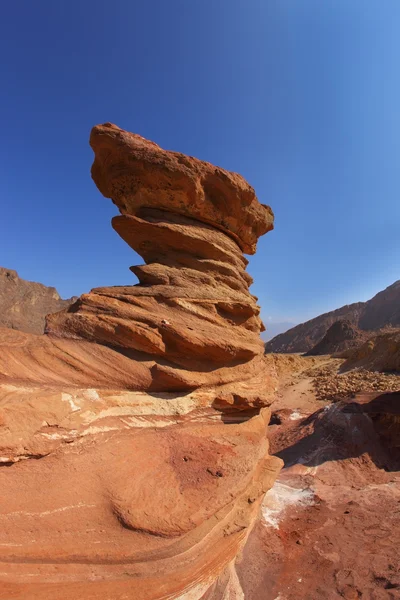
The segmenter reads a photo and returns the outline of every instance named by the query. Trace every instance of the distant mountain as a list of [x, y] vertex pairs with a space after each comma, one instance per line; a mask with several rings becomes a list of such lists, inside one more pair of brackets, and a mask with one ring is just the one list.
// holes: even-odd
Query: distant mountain
[[40, 283], [32, 282], [19, 278], [16, 271], [0, 267], [0, 326], [15, 329], [26, 332], [40, 334], [44, 332], [45, 320], [45, 315], [56, 312], [68, 307], [77, 298], [72, 298], [65, 300], [61, 299], [57, 291], [54, 287], [48, 287]]
[[268, 321], [265, 323], [266, 327], [266, 331], [262, 333], [262, 338], [266, 341], [270, 340], [279, 334], [285, 332], [289, 329], [293, 328], [296, 324], [292, 322], [270, 322]]
[[400, 279], [365, 303], [360, 302], [345, 306], [312, 319], [276, 336], [266, 344], [266, 352], [281, 352], [286, 353], [307, 352], [322, 340], [328, 330], [335, 321], [346, 320], [359, 329], [365, 331], [377, 331], [386, 327], [400, 327]]

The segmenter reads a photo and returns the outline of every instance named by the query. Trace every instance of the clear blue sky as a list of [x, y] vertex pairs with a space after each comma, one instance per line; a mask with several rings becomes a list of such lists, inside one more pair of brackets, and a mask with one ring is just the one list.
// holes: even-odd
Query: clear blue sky
[[256, 281], [252, 289], [259, 298], [265, 320], [298, 322], [344, 304], [368, 298], [400, 277], [400, 0], [112, 0], [15, 0], [2, 3], [0, 25], [1, 138], [0, 175], [1, 212], [0, 265], [16, 269], [22, 277], [56, 286], [63, 297], [78, 294], [97, 286], [135, 283], [128, 266], [142, 262], [109, 226], [115, 211], [111, 201], [102, 197], [90, 179], [92, 153], [88, 144], [89, 129], [96, 123], [110, 121], [155, 141], [164, 147], [193, 155], [244, 175], [255, 188], [261, 202], [271, 204], [276, 216], [276, 230], [261, 239], [257, 255], [251, 258], [250, 270]]

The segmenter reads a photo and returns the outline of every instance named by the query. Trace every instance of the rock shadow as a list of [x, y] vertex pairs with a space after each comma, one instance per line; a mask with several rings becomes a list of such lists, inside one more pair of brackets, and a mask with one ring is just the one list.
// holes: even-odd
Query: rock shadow
[[389, 392], [380, 394], [372, 393], [359, 394], [354, 399], [344, 400], [327, 406], [289, 428], [280, 427], [274, 437], [273, 452], [284, 461], [286, 467], [296, 464], [302, 464], [309, 467], [318, 466], [328, 461], [339, 461], [368, 454], [376, 466], [387, 471], [400, 471], [400, 392]]

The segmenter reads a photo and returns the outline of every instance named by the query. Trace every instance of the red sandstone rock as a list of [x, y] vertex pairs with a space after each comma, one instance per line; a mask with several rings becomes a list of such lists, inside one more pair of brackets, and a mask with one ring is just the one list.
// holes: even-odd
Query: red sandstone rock
[[248, 289], [252, 280], [245, 270], [247, 261], [241, 252], [254, 253], [258, 237], [272, 228], [272, 211], [259, 203], [252, 188], [239, 176], [177, 153], [166, 152], [153, 143], [108, 124], [94, 128], [90, 140], [96, 156], [92, 172], [99, 189], [116, 203], [122, 214], [113, 219], [113, 227], [147, 264], [131, 268], [140, 281], [139, 285], [96, 289], [78, 299], [68, 310], [47, 316], [46, 335], [40, 337], [0, 328], [0, 460], [1, 464], [0, 533], [1, 563], [0, 598], [69, 600], [76, 599], [150, 600], [184, 597], [199, 598], [240, 551], [254, 522], [264, 494], [271, 486], [283, 462], [269, 455], [266, 431], [277, 380], [273, 366], [264, 360], [259, 307]]
[[[111, 195], [123, 215], [113, 218], [113, 226], [125, 241], [144, 258], [146, 265], [131, 268], [139, 279], [140, 285], [97, 289], [84, 295], [68, 310], [48, 316], [46, 331], [50, 338], [81, 339], [109, 346], [140, 362], [141, 373], [138, 386], [131, 382], [130, 389], [161, 391], [178, 391], [218, 385], [224, 394], [233, 392], [247, 398], [247, 405], [269, 405], [274, 386], [262, 360], [263, 347], [259, 334], [263, 328], [256, 299], [248, 292], [252, 279], [245, 271], [247, 262], [241, 251], [254, 252], [258, 236], [272, 228], [272, 211], [258, 202], [253, 190], [239, 175], [226, 172], [196, 159], [163, 150], [153, 143], [108, 124], [93, 128], [90, 142], [96, 154], [92, 172], [94, 180], [105, 195]], [[120, 385], [125, 385], [125, 375]]]
[[376, 394], [360, 394], [350, 401], [329, 405], [304, 419], [282, 421], [282, 425], [270, 427], [271, 450], [285, 460], [285, 467], [274, 486], [264, 497], [260, 518], [252, 530], [242, 551], [202, 596], [202, 600], [223, 600], [227, 598], [241, 598], [247, 600], [293, 600], [358, 599], [395, 600], [399, 598], [400, 582], [400, 561], [398, 549], [400, 542], [400, 425], [400, 393]]
[[134, 215], [139, 214], [142, 209], [155, 208], [191, 218], [204, 223], [209, 223], [227, 233], [236, 240], [245, 253], [254, 254], [258, 237], [273, 229], [273, 214], [270, 207], [260, 204], [257, 199], [253, 188], [239, 175], [214, 166], [209, 163], [175, 152], [165, 151], [156, 144], [136, 134], [127, 132], [110, 123], [93, 127], [90, 138], [90, 143], [95, 154], [95, 159], [92, 169], [92, 177], [103, 195], [113, 200], [123, 214]]
[[[75, 598], [152, 599], [179, 596], [195, 584], [212, 580], [226, 563], [233, 559], [257, 513], [262, 496], [272, 484], [281, 460], [268, 457], [266, 435], [266, 420], [261, 415], [241, 425], [226, 425], [209, 421], [197, 422], [193, 417], [178, 427], [138, 428], [102, 426], [82, 437], [39, 460], [26, 460], [0, 472], [2, 490], [7, 490], [0, 500], [2, 563], [1, 592], [11, 598], [42, 599], [48, 597], [60, 599]], [[64, 430], [57, 428], [55, 436], [61, 436]]]

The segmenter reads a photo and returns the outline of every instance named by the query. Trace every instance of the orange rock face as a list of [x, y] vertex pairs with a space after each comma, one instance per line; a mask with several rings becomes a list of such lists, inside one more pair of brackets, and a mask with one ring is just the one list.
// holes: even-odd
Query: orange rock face
[[140, 281], [138, 286], [99, 288], [82, 297], [69, 310], [48, 316], [46, 332], [52, 336], [83, 339], [112, 347], [136, 360], [148, 371], [145, 385], [142, 376], [129, 388], [156, 391], [182, 391], [208, 386], [220, 386], [224, 395], [233, 392], [244, 395], [248, 404], [266, 405], [270, 403], [271, 386], [262, 361], [263, 347], [259, 334], [262, 329], [256, 298], [249, 293], [251, 278], [245, 270], [247, 263], [241, 249], [254, 253], [257, 237], [272, 228], [272, 211], [258, 202], [253, 190], [239, 175], [226, 172], [207, 163], [176, 153], [164, 151], [155, 144], [110, 124], [93, 128], [90, 142], [96, 155], [91, 174], [102, 193], [111, 197], [122, 213], [113, 219], [113, 227], [128, 244], [144, 258], [146, 264], [131, 268]]
[[0, 462], [8, 468], [1, 469], [0, 547], [2, 551], [0, 589], [7, 598], [34, 599], [123, 599], [200, 598], [239, 552], [257, 515], [264, 494], [272, 485], [282, 461], [269, 456], [266, 431], [277, 378], [263, 357], [263, 346], [259, 334], [262, 328], [256, 298], [249, 293], [250, 278], [243, 253], [254, 253], [258, 237], [272, 228], [272, 211], [258, 202], [253, 190], [240, 176], [174, 152], [166, 152], [153, 143], [110, 124], [94, 127], [90, 141], [96, 157], [91, 173], [100, 191], [117, 205], [121, 214], [113, 219], [113, 228], [146, 262], [131, 269], [139, 279], [139, 285], [91, 290], [66, 310], [47, 316], [46, 336], [35, 336], [5, 329], [0, 330]]
[[95, 154], [95, 159], [92, 169], [92, 177], [103, 195], [112, 199], [123, 215], [138, 215], [143, 208], [160, 209], [177, 215], [181, 215], [204, 223], [208, 223], [226, 233], [235, 240], [244, 252], [254, 255], [258, 238], [273, 228], [273, 214], [270, 207], [260, 204], [257, 199], [253, 188], [239, 175], [214, 166], [209, 163], [175, 152], [165, 151], [156, 144], [145, 139], [138, 135], [127, 132], [109, 123], [92, 128], [90, 143]]

